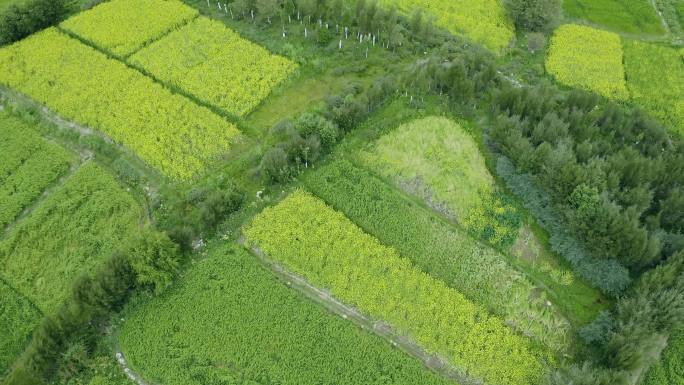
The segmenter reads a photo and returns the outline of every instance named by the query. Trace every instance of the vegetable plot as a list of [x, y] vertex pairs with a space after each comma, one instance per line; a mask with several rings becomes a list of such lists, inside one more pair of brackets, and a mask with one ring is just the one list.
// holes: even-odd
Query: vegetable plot
[[157, 78], [196, 96], [203, 101], [216, 106], [234, 115], [244, 116], [260, 103], [270, 93], [273, 88], [289, 76], [297, 67], [295, 63], [285, 58], [272, 54], [264, 48], [245, 39], [219, 22], [207, 18], [201, 17], [171, 33], [132, 56], [129, 62], [143, 68]]
[[47, 142], [33, 132], [29, 124], [22, 120], [4, 113], [0, 112], [0, 230], [10, 223], [54, 181], [68, 170], [72, 158], [65, 150], [58, 146]]
[[39, 307], [41, 311], [48, 314], [55, 310], [69, 293], [73, 281], [81, 273], [95, 266], [126, 238], [137, 232], [141, 213], [136, 201], [118, 185], [116, 181], [99, 166], [89, 163], [82, 167], [33, 211], [30, 216], [14, 227], [0, 243], [0, 277]]
[[354, 325], [350, 322], [331, 314], [279, 281], [245, 250], [237, 245], [224, 244], [208, 246], [209, 257], [196, 263], [179, 282], [164, 293], [147, 302], [127, 317], [121, 332], [122, 349], [130, 364], [151, 382], [167, 385], [245, 384], [272, 384], [289, 385], [320, 384], [417, 385], [447, 385], [452, 383], [427, 370], [421, 363], [395, 348], [379, 337]]
[[60, 27], [90, 42], [105, 51], [121, 57], [128, 56], [148, 43], [161, 37], [169, 31], [184, 24], [198, 15], [198, 11], [175, 0], [112, 0], [100, 4], [92, 9], [78, 14], [61, 23]]
[[458, 34], [463, 34], [495, 51], [499, 51], [506, 47], [514, 36], [514, 26], [507, 16], [501, 1], [495, 0], [383, 0], [380, 2], [387, 6], [396, 5], [405, 12], [409, 13], [418, 8], [436, 18], [436, 24]]
[[684, 59], [678, 51], [674, 49], [637, 41], [625, 41], [625, 66], [628, 80], [627, 85], [634, 101], [645, 108], [652, 115], [684, 135]]
[[235, 126], [208, 110], [179, 95], [174, 94], [144, 75], [51, 28], [8, 47], [0, 50], [0, 83], [25, 94], [65, 117], [78, 123], [98, 129], [137, 153], [139, 157], [169, 177], [177, 179], [188, 179], [200, 172], [215, 158], [227, 150], [239, 132]]
[[0, 279], [0, 379], [2, 378], [2, 374], [6, 371], [15, 359], [21, 352], [28, 341], [32, 332], [37, 325], [41, 318], [40, 312], [26, 299], [13, 290]]
[[341, 214], [331, 209], [318, 199], [302, 191], [297, 191], [274, 207], [264, 209], [243, 232], [251, 246], [257, 247], [270, 257], [306, 278], [315, 285], [329, 289], [335, 297], [359, 309], [374, 318], [387, 321], [401, 333], [409, 335], [428, 350], [437, 352], [447, 357], [453, 365], [463, 369], [472, 376], [483, 378], [488, 384], [532, 384], [537, 382], [543, 374], [543, 369], [529, 341], [515, 334], [500, 320], [466, 299], [463, 295], [419, 270], [407, 259], [400, 256], [394, 249], [380, 244], [378, 240], [366, 234]]
[[629, 95], [625, 83], [625, 76], [623, 64], [623, 53], [621, 39], [617, 34], [580, 25], [566, 24], [556, 29], [552, 38], [548, 56], [546, 60], [546, 69], [560, 82], [569, 86], [582, 88], [596, 92], [604, 96], [615, 99], [627, 99]]

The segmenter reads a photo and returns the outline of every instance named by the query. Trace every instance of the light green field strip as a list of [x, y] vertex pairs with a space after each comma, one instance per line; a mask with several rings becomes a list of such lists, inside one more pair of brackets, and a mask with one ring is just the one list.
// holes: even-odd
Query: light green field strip
[[624, 40], [625, 56], [625, 66], [627, 78], [627, 84], [633, 100], [641, 106], [652, 115], [676, 130], [680, 135], [684, 135], [684, 58], [682, 52], [675, 49], [637, 41]]
[[650, 0], [563, 0], [564, 13], [574, 18], [583, 19], [600, 25], [615, 31], [636, 34], [646, 34], [657, 35], [665, 33], [662, 25]]
[[508, 46], [515, 34], [513, 25], [507, 16], [501, 1], [497, 0], [381, 0], [382, 5], [389, 6], [395, 5], [408, 14], [419, 8], [434, 17], [437, 25], [457, 34], [462, 34], [494, 51], [499, 51]]
[[0, 379], [2, 378], [2, 374], [6, 371], [28, 342], [29, 337], [41, 318], [41, 314], [31, 303], [16, 292], [10, 287], [0, 280]]
[[106, 171], [91, 162], [82, 167], [36, 207], [30, 215], [14, 226], [0, 243], [0, 277], [33, 302], [45, 313], [52, 313], [69, 293], [73, 281], [81, 273], [94, 267], [126, 239], [138, 231], [141, 213], [137, 203]]
[[198, 11], [176, 0], [111, 0], [103, 3], [91, 9], [76, 15], [61, 23], [61, 27], [106, 51], [118, 56], [127, 56], [141, 48], [147, 43], [161, 37], [169, 31], [184, 24], [198, 15]]
[[60, 115], [77, 123], [97, 129], [132, 150], [144, 161], [170, 178], [187, 180], [200, 173], [216, 158], [228, 150], [239, 133], [235, 126], [206, 108], [199, 106], [185, 97], [173, 93], [149, 78], [119, 62], [59, 32], [51, 27], [9, 47], [0, 50], [0, 84], [10, 87], [38, 101]]
[[136, 53], [128, 60], [133, 64], [141, 67], [160, 80], [170, 83], [206, 102], [234, 115], [244, 116], [260, 103], [270, 93], [273, 88], [287, 78], [298, 67], [295, 63], [283, 57], [272, 54], [264, 48], [240, 37], [237, 33], [225, 27], [223, 23], [206, 18], [200, 17]]
[[72, 159], [68, 152], [58, 146], [47, 142], [34, 132], [28, 123], [20, 119], [0, 112], [0, 229], [2, 229], [12, 221], [54, 181], [68, 170]]
[[623, 65], [623, 52], [621, 40], [619, 35], [585, 26], [567, 24], [561, 26], [554, 32], [546, 61], [546, 68], [559, 82], [572, 87], [577, 87], [596, 92], [609, 98], [616, 99], [627, 99], [629, 95], [625, 82], [625, 73]]
[[448, 217], [455, 219], [477, 238], [483, 238], [492, 244], [506, 248], [514, 242], [518, 234], [522, 220], [520, 213], [509, 203], [503, 201], [504, 197], [502, 193], [496, 190], [493, 179], [486, 166], [485, 161], [475, 141], [463, 128], [461, 124], [444, 117], [427, 117], [404, 124], [379, 139], [367, 150], [362, 152], [360, 156], [366, 166], [402, 190], [419, 197], [430, 206]]
[[258, 248], [271, 258], [320, 287], [329, 289], [336, 298], [359, 309], [374, 318], [386, 321], [430, 351], [437, 352], [447, 357], [453, 365], [464, 370], [471, 376], [483, 378], [488, 384], [517, 385], [536, 383], [544, 373], [529, 340], [515, 334], [500, 320], [466, 299], [463, 295], [418, 269], [407, 259], [400, 256], [394, 249], [382, 245], [374, 238], [366, 234], [343, 215], [326, 206], [321, 200], [298, 190], [276, 206], [263, 210], [243, 232], [249, 244]]
[[225, 243], [207, 247], [208, 257], [194, 264], [176, 285], [145, 303], [128, 315], [122, 327], [120, 339], [123, 351], [132, 367], [151, 382], [168, 385], [251, 384], [308, 385], [312, 384], [407, 385], [456, 385], [424, 368], [422, 364], [374, 334], [330, 313], [278, 280], [242, 247]]

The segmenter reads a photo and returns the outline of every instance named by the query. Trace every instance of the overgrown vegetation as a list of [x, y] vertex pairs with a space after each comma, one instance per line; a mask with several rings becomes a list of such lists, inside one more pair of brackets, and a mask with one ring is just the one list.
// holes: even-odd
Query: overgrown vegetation
[[14, 3], [0, 13], [0, 46], [20, 40], [40, 30], [54, 25], [58, 23], [74, 11], [70, 0], [27, 0], [20, 2]]

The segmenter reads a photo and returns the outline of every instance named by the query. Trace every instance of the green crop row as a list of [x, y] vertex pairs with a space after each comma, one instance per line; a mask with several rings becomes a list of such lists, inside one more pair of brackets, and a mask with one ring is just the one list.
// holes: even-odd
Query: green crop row
[[487, 168], [483, 157], [476, 142], [457, 122], [441, 117], [428, 117], [404, 124], [382, 137], [367, 150], [361, 153], [361, 158], [366, 166], [402, 190], [418, 196], [439, 212], [458, 221], [476, 236], [482, 236], [494, 244], [506, 247], [511, 245], [517, 237], [521, 222], [521, 216], [512, 205], [504, 203], [495, 189], [494, 181]]
[[619, 99], [627, 99], [629, 95], [625, 83], [625, 77], [623, 63], [623, 51], [620, 36], [614, 33], [600, 30], [585, 26], [567, 24], [561, 26], [554, 32], [546, 61], [546, 70], [560, 82], [569, 86], [582, 88], [593, 91], [610, 98]]
[[136, 233], [140, 221], [141, 213], [136, 201], [118, 185], [111, 175], [95, 164], [88, 163], [67, 179], [65, 183], [39, 204], [29, 216], [13, 227], [0, 243], [0, 277], [39, 307], [41, 311], [48, 314], [55, 310], [69, 293], [72, 281], [82, 272], [95, 266], [125, 239]]
[[127, 319], [121, 331], [121, 345], [129, 363], [147, 379], [155, 383], [171, 385], [245, 384], [274, 384], [287, 385], [339, 383], [377, 385], [389, 384], [402, 385], [445, 385], [449, 382], [428, 371], [419, 363], [373, 334], [329, 313], [278, 281], [242, 248], [226, 244], [209, 246], [209, 257], [194, 265], [178, 284], [134, 311]]
[[495, 0], [383, 0], [380, 2], [387, 6], [396, 5], [405, 12], [409, 13], [416, 9], [420, 9], [436, 19], [436, 24], [447, 29], [452, 33], [463, 34], [497, 52], [508, 46], [515, 34], [513, 25], [508, 17], [501, 1]]
[[387, 321], [401, 333], [411, 337], [428, 350], [442, 354], [454, 365], [474, 377], [482, 378], [489, 384], [532, 384], [537, 382], [543, 374], [543, 368], [529, 340], [517, 335], [499, 319], [468, 300], [462, 294], [415, 267], [409, 260], [400, 256], [395, 249], [383, 245], [375, 238], [363, 232], [348, 219], [308, 193], [296, 191], [276, 206], [263, 210], [243, 231], [249, 245], [257, 248], [271, 258], [306, 278], [315, 285], [329, 289], [336, 298], [356, 307], [373, 318]]
[[142, 159], [168, 176], [177, 179], [188, 179], [204, 169], [210, 161], [227, 150], [231, 142], [239, 133], [236, 127], [217, 115], [185, 98], [171, 92], [144, 75], [51, 28], [34, 35], [20, 42], [0, 50], [0, 83], [27, 95], [48, 107], [66, 118], [101, 131], [136, 152]]
[[566, 346], [569, 326], [567, 320], [559, 315], [555, 305], [548, 306], [549, 297], [545, 290], [540, 290], [523, 275], [506, 262], [505, 257], [494, 250], [475, 241], [466, 234], [440, 220], [432, 213], [407, 199], [368, 172], [352, 165], [346, 161], [336, 161], [306, 176], [304, 182], [307, 188], [336, 209], [341, 211], [363, 229], [384, 244], [391, 246], [420, 269], [462, 293], [469, 299], [486, 307], [523, 334], [527, 335], [554, 349], [561, 350]]
[[68, 170], [72, 158], [65, 150], [58, 146], [47, 142], [38, 136], [26, 122], [15, 117], [0, 113], [0, 158], [0, 230], [14, 220], [18, 214], [41, 194], [47, 186]]
[[28, 342], [29, 337], [41, 318], [40, 312], [29, 302], [1, 280], [0, 281], [0, 378]]
[[604, 26], [609, 29], [617, 32], [653, 34], [661, 34], [665, 32], [661, 23], [654, 9], [649, 0], [564, 0], [563, 7], [566, 15], [574, 18], [583, 19]]
[[106, 51], [118, 56], [127, 56], [138, 50], [151, 41], [161, 37], [169, 31], [185, 23], [198, 15], [198, 11], [176, 0], [112, 0], [103, 3], [87, 11], [78, 14], [63, 22], [60, 26], [66, 30], [97, 46]]
[[680, 134], [684, 135], [684, 61], [679, 50], [642, 42], [625, 40], [624, 44], [625, 52], [625, 68], [628, 81], [627, 85], [634, 101], [645, 108], [648, 112], [677, 130]]
[[289, 76], [297, 67], [295, 63], [283, 57], [271, 54], [268, 50], [243, 38], [235, 32], [225, 27], [223, 23], [206, 18], [201, 17], [143, 49], [130, 58], [130, 63], [143, 68], [157, 78], [196, 96], [203, 101], [216, 106], [235, 115], [244, 116], [254, 108], [271, 92], [272, 88]]
[[651, 368], [645, 378], [643, 384], [646, 385], [680, 385], [684, 384], [684, 326], [671, 334], [668, 340], [668, 345], [662, 355], [660, 361]]

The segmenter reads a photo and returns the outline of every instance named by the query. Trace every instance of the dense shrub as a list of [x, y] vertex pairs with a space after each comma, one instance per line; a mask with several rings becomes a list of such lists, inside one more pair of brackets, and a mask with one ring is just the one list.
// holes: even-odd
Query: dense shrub
[[62, 20], [72, 12], [72, 2], [68, 0], [26, 0], [28, 1], [15, 2], [0, 15], [0, 46], [20, 40], [40, 30], [56, 24]]
[[505, 0], [504, 5], [509, 16], [514, 22], [517, 28], [529, 31], [542, 31], [552, 28], [560, 19], [562, 12], [561, 6], [562, 4], [561, 0]]

